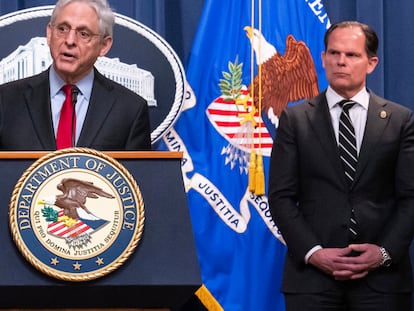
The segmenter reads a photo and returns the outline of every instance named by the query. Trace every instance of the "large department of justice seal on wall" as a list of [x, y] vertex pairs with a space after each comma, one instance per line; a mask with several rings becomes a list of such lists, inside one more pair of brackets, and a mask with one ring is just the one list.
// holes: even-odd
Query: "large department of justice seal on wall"
[[13, 238], [20, 252], [35, 268], [52, 277], [68, 281], [86, 281], [101, 277], [119, 268], [135, 250], [140, 240], [144, 225], [144, 205], [142, 195], [134, 178], [118, 161], [100, 152], [85, 148], [71, 148], [50, 153], [35, 161], [23, 174], [15, 186], [10, 203], [10, 226]]

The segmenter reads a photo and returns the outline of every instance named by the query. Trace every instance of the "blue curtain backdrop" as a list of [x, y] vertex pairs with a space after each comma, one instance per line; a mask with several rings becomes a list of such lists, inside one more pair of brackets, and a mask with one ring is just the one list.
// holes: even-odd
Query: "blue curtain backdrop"
[[324, 1], [326, 9], [332, 22], [343, 20], [358, 20], [366, 23], [370, 25], [377, 31], [380, 42], [379, 54], [380, 60], [380, 65], [373, 74], [369, 77], [368, 86], [380, 95], [414, 109], [414, 89], [412, 86], [414, 82], [414, 57], [411, 55], [414, 47], [414, 24], [412, 21], [412, 14], [414, 11], [414, 1], [410, 0], [402, 0], [398, 1], [386, 0], [337, 0], [335, 1], [329, 0]]
[[[414, 109], [414, 87], [414, 58], [412, 54], [414, 47], [414, 24], [411, 19], [414, 11], [414, 0], [401, 0], [397, 1], [385, 0], [302, 0], [308, 3], [316, 5], [323, 2], [332, 23], [342, 20], [358, 20], [370, 24], [378, 33], [380, 40], [380, 48], [379, 53], [380, 63], [375, 72], [369, 77], [368, 86], [378, 94]], [[109, 0], [110, 5], [119, 13], [136, 19], [154, 30], [166, 39], [180, 57], [185, 68], [187, 67], [190, 53], [195, 33], [205, 0]], [[54, 4], [55, 0], [12, 0], [10, 1], [0, 1], [0, 15], [21, 9], [37, 6]]]
[[[183, 64], [187, 64], [195, 33], [204, 2], [203, 0], [108, 0], [109, 4], [116, 12], [139, 21], [155, 31], [165, 39], [166, 39], [181, 59]], [[9, 0], [5, 1], [0, 1], [0, 16], [14, 11], [37, 6], [54, 5], [57, 0]]]

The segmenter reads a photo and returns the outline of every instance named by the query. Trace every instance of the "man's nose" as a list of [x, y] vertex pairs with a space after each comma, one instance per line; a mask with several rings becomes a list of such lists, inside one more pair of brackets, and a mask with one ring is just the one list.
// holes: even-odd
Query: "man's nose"
[[345, 54], [341, 53], [338, 55], [337, 61], [338, 65], [343, 65], [345, 64], [345, 60], [346, 58]]
[[67, 34], [65, 39], [68, 44], [72, 44], [76, 41], [77, 37], [76, 29], [70, 29], [68, 33]]

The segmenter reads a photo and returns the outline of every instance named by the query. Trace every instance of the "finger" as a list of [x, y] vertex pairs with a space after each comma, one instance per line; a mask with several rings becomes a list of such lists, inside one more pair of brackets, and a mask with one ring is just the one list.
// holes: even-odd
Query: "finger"
[[335, 280], [345, 281], [343, 280], [350, 280], [351, 278], [354, 274], [352, 271], [347, 271], [343, 270], [341, 271], [335, 271], [333, 274]]
[[346, 265], [353, 265], [357, 266], [366, 264], [366, 260], [362, 257], [344, 257], [340, 258], [337, 258], [333, 259], [333, 264], [334, 262], [335, 266]]
[[334, 271], [332, 274], [336, 280], [348, 280], [353, 279], [351, 280], [358, 279], [365, 277], [368, 273], [368, 271], [366, 270], [357, 272], [349, 270], [341, 270], [339, 271]]
[[363, 252], [367, 250], [368, 248], [368, 244], [350, 244], [348, 247], [352, 250], [358, 252]]
[[352, 252], [354, 250], [349, 247], [347, 247], [345, 248], [339, 249], [338, 252], [338, 256], [349, 256]]
[[368, 271], [365, 271], [360, 273], [354, 274], [349, 278], [353, 280], [363, 278], [368, 274]]
[[334, 277], [343, 278], [349, 278], [354, 274], [356, 273], [350, 270], [336, 270], [332, 272], [332, 274]]
[[353, 263], [349, 264], [345, 263], [338, 263], [333, 266], [334, 270], [339, 272], [342, 271], [351, 271], [354, 273], [359, 273], [364, 271], [368, 271], [371, 267], [371, 266], [365, 263], [357, 264]]

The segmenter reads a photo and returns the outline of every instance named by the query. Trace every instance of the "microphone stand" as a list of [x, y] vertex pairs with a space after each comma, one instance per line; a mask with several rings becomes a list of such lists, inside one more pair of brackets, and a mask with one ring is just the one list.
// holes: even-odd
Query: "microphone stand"
[[72, 108], [71, 126], [72, 134], [72, 147], [75, 147], [76, 145], [76, 132], [75, 115], [76, 117], [75, 110], [77, 101], [77, 97], [80, 91], [79, 90], [76, 86], [77, 85], [74, 85], [71, 90]]

